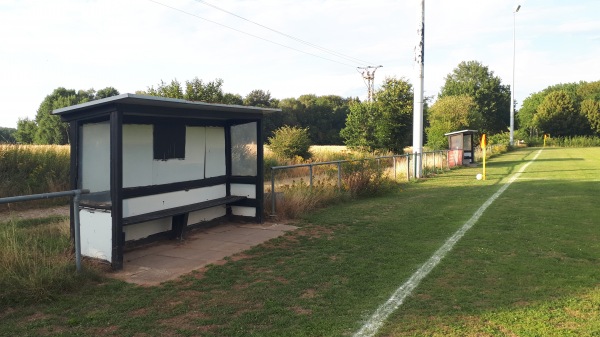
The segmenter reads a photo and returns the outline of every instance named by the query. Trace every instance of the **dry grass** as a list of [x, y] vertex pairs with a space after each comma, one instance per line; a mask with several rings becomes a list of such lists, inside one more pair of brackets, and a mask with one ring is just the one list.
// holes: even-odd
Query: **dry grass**
[[52, 217], [47, 219], [19, 220], [12, 220], [6, 223], [0, 223], [0, 303], [22, 302], [43, 300], [60, 289], [66, 289], [76, 284], [69, 234], [69, 221], [61, 217]]
[[[69, 146], [47, 145], [16, 145], [0, 144], [0, 197], [4, 197], [31, 194], [61, 191], [69, 189], [69, 173], [70, 151]], [[48, 205], [47, 201], [41, 203]], [[56, 204], [56, 200], [50, 202]], [[11, 207], [19, 207], [17, 204]]]

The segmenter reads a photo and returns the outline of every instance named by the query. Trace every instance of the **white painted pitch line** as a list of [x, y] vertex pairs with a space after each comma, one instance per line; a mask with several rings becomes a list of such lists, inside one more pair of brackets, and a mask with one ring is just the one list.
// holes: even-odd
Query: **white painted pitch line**
[[375, 335], [389, 315], [399, 308], [403, 302], [419, 284], [436, 266], [473, 225], [475, 224], [484, 212], [525, 170], [532, 162], [536, 160], [543, 150], [541, 148], [532, 159], [524, 165], [494, 194], [475, 212], [469, 220], [448, 239], [407, 281], [398, 288], [386, 302], [379, 307], [369, 319], [353, 337], [370, 337]]

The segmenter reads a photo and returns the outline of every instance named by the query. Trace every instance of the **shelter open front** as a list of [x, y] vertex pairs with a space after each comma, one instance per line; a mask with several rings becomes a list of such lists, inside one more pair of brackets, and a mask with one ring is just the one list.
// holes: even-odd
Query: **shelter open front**
[[82, 198], [80, 210], [81, 218], [81, 238], [83, 255], [109, 261], [115, 269], [121, 269], [123, 262], [123, 249], [126, 243], [157, 239], [163, 237], [181, 237], [187, 227], [219, 219], [241, 219], [262, 222], [263, 206], [263, 163], [262, 118], [264, 113], [277, 110], [271, 109], [213, 104], [139, 95], [125, 94], [57, 110], [53, 112], [70, 123], [71, 139], [71, 187], [89, 189], [90, 194]]

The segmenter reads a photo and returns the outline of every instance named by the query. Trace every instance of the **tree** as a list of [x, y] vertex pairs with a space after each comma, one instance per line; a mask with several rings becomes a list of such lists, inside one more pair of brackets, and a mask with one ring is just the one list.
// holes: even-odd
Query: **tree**
[[413, 101], [413, 92], [411, 84], [406, 80], [402, 78], [398, 79], [391, 77], [385, 79], [380, 89], [375, 92], [374, 96], [376, 109], [380, 115], [375, 130], [380, 149], [397, 153], [403, 153], [404, 148], [412, 143]]
[[35, 120], [31, 120], [27, 118], [23, 119], [19, 118], [17, 124], [17, 129], [14, 135], [17, 142], [21, 144], [33, 144], [37, 130], [37, 125]]
[[186, 88], [184, 96], [184, 99], [192, 101], [200, 101], [210, 103], [222, 103], [224, 97], [222, 89], [223, 79], [218, 79], [204, 84], [203, 81], [196, 77], [190, 81], [186, 81]]
[[430, 107], [428, 117], [429, 125], [426, 130], [427, 134], [427, 143], [430, 148], [437, 149], [448, 148], [448, 142], [447, 137], [443, 134], [455, 131], [471, 128], [478, 129], [481, 124], [481, 115], [477, 109], [477, 105], [471, 96], [465, 95], [447, 96], [439, 99]]
[[375, 123], [374, 119], [376, 114], [374, 104], [369, 102], [360, 102], [356, 101], [351, 103], [349, 107], [349, 113], [347, 116], [345, 126], [340, 132], [340, 136], [344, 139], [344, 143], [351, 148], [372, 152], [378, 149], [379, 145], [375, 136]]
[[92, 89], [76, 91], [72, 89], [67, 89], [60, 87], [55, 90], [43, 100], [38, 109], [35, 120], [37, 126], [35, 135], [33, 141], [36, 144], [67, 144], [69, 140], [68, 129], [68, 124], [61, 121], [60, 117], [52, 114], [53, 110], [78, 104], [94, 100], [96, 91]]
[[347, 117], [345, 125], [340, 134], [347, 146], [355, 148], [361, 148], [371, 151], [390, 151], [396, 153], [402, 153], [404, 148], [410, 144], [412, 136], [412, 123], [413, 97], [412, 86], [404, 79], [386, 78], [380, 89], [375, 92], [375, 103], [350, 103], [350, 111]]
[[220, 102], [224, 104], [237, 105], [243, 105], [243, 100], [242, 96], [238, 94], [226, 93], [223, 96], [222, 102]]
[[183, 89], [180, 82], [175, 79], [170, 82], [170, 84], [166, 84], [162, 79], [156, 90], [153, 86], [149, 87], [145, 94], [149, 95], [169, 98], [182, 99], [184, 98]]
[[269, 148], [279, 157], [292, 159], [298, 156], [306, 159], [310, 158], [310, 154], [309, 150], [311, 143], [309, 136], [308, 129], [304, 128], [284, 126], [274, 131], [274, 137], [269, 137]]
[[506, 130], [509, 125], [510, 119], [510, 87], [502, 84], [500, 78], [494, 75], [494, 73], [477, 61], [463, 61], [447, 76], [438, 98], [442, 98], [447, 96], [468, 95], [472, 97], [477, 104], [477, 108], [482, 117], [482, 131], [489, 133], [498, 133]]
[[248, 106], [267, 107], [265, 108], [273, 107], [277, 107], [277, 101], [271, 97], [270, 91], [265, 91], [258, 89], [259, 90], [254, 90], [247, 94], [243, 101], [244, 105]]
[[587, 120], [576, 108], [576, 103], [566, 90], [557, 90], [546, 95], [543, 101], [538, 107], [537, 112], [534, 118], [534, 122], [537, 127], [545, 133], [549, 133], [553, 136], [569, 136], [590, 134], [590, 129]]
[[61, 121], [60, 117], [52, 114], [53, 110], [112, 96], [120, 94], [115, 88], [109, 87], [102, 89], [97, 92], [93, 89], [76, 91], [73, 89], [67, 89], [60, 87], [54, 90], [50, 95], [47, 95], [40, 105], [36, 115], [35, 120], [23, 119], [19, 119], [15, 136], [16, 140], [20, 143], [51, 144], [65, 144], [69, 142], [68, 133], [68, 124]]
[[592, 130], [594, 132], [597, 134], [600, 134], [600, 102], [593, 99], [587, 99], [582, 102], [581, 107], [581, 113], [586, 116]]
[[106, 87], [106, 88], [98, 90], [95, 94], [94, 99], [95, 100], [106, 98], [119, 95], [120, 94], [118, 90], [113, 87]]
[[0, 143], [15, 143], [15, 139], [14, 135], [16, 131], [16, 129], [12, 128], [0, 127]]
[[532, 137], [536, 129], [536, 125], [534, 122], [534, 118], [536, 113], [539, 106], [543, 101], [546, 94], [542, 92], [531, 94], [531, 95], [524, 100], [521, 107], [518, 111], [515, 117], [517, 121], [519, 131], [520, 130], [525, 130], [525, 133], [521, 132], [521, 136], [527, 136]]

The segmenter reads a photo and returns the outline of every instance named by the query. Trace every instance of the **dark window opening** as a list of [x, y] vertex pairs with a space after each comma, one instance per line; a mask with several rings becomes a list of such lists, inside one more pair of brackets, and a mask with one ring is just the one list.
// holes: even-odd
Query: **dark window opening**
[[154, 159], [157, 160], [180, 159], [185, 159], [185, 154], [186, 126], [182, 124], [153, 124], [153, 145]]

